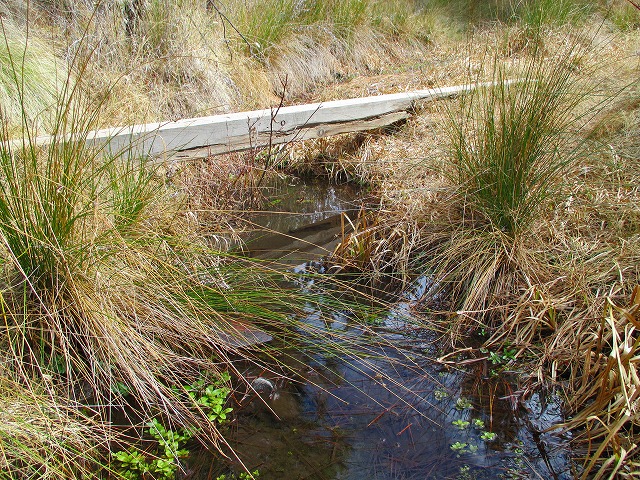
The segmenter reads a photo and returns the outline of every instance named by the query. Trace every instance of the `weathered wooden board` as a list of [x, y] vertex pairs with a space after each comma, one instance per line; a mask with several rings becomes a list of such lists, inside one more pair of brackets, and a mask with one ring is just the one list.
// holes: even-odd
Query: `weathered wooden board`
[[173, 161], [205, 158], [211, 155], [221, 154], [250, 148], [266, 146], [270, 144], [275, 145], [295, 141], [319, 138], [345, 133], [351, 133], [381, 128], [406, 119], [410, 116], [408, 112], [402, 111], [384, 115], [371, 119], [340, 123], [334, 123], [296, 129], [290, 132], [275, 132], [271, 135], [267, 134], [258, 134], [253, 144], [249, 142], [249, 135], [246, 136], [246, 142], [242, 142], [238, 136], [238, 146], [231, 148], [227, 145], [214, 145], [166, 153]]
[[[432, 100], [455, 96], [488, 84], [469, 84], [456, 86], [328, 102], [186, 119], [172, 122], [164, 122], [105, 129], [89, 133], [87, 142], [112, 154], [157, 157], [164, 159], [191, 158], [301, 140], [317, 138], [344, 133], [376, 129], [406, 118], [416, 102]], [[37, 139], [37, 144], [48, 144], [52, 139], [41, 137]]]
[[[432, 100], [454, 96], [475, 89], [475, 84], [449, 87], [353, 99], [253, 111], [179, 120], [174, 122], [156, 123], [101, 130], [92, 133], [89, 138], [96, 146], [104, 146], [113, 153], [130, 152], [135, 155], [162, 156], [173, 159], [177, 152], [201, 148], [201, 154], [217, 154], [298, 140], [317, 138], [335, 134], [380, 128], [408, 117], [411, 109], [417, 101]], [[193, 157], [193, 152], [184, 156]]]

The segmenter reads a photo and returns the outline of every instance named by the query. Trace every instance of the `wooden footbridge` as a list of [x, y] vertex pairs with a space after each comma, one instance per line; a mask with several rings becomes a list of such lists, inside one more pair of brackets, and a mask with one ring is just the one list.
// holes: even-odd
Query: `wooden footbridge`
[[[470, 84], [343, 100], [218, 115], [98, 130], [89, 133], [86, 137], [87, 143], [112, 154], [121, 155], [141, 156], [158, 160], [171, 160], [190, 159], [291, 142], [325, 137], [343, 133], [373, 130], [407, 119], [419, 103], [458, 96], [478, 88], [494, 85], [489, 83]], [[53, 137], [38, 137], [35, 142], [40, 145], [51, 143]], [[509, 85], [515, 81], [506, 81]]]
[[89, 142], [112, 153], [122, 153], [147, 156], [159, 160], [174, 160], [203, 157], [265, 146], [325, 137], [343, 133], [373, 130], [407, 119], [418, 103], [453, 97], [487, 84], [457, 86], [318, 103], [219, 115], [99, 130], [89, 134], [87, 138]]

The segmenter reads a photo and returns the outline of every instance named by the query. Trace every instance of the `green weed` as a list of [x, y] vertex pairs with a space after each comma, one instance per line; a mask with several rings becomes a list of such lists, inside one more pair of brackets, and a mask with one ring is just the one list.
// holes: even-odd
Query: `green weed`
[[459, 419], [452, 421], [452, 425], [453, 425], [460, 430], [464, 430], [471, 424], [469, 423], [471, 422], [460, 419]]
[[176, 431], [166, 428], [155, 418], [147, 424], [149, 434], [157, 441], [157, 447], [153, 454], [144, 454], [137, 449], [133, 447], [126, 451], [112, 452], [112, 457], [116, 462], [117, 473], [123, 478], [129, 480], [140, 480], [152, 475], [155, 480], [170, 480], [174, 479], [179, 467], [179, 459], [187, 457], [189, 453], [188, 449], [183, 448], [186, 442], [191, 439], [192, 434], [186, 430]]
[[493, 432], [490, 432], [484, 431], [480, 436], [481, 439], [488, 442], [488, 441], [492, 441], [496, 439], [497, 438], [497, 434]]

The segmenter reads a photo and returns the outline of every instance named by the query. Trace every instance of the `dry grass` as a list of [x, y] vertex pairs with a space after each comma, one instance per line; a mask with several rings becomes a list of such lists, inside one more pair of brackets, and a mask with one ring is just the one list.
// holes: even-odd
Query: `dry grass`
[[639, 435], [637, 429], [640, 418], [638, 408], [639, 403], [640, 381], [638, 374], [638, 354], [639, 342], [636, 331], [640, 325], [640, 286], [635, 286], [628, 305], [623, 308], [607, 297], [601, 321], [593, 324], [581, 334], [577, 354], [584, 359], [582, 364], [577, 364], [572, 378], [574, 389], [567, 403], [568, 408], [575, 413], [563, 427], [575, 430], [584, 452], [582, 478], [638, 478], [638, 447]]
[[71, 401], [62, 399], [51, 392], [51, 387], [36, 386], [37, 382], [32, 383], [29, 388], [3, 376], [0, 382], [0, 466], [3, 478], [12, 479], [39, 478], [49, 480], [65, 480], [71, 478], [95, 478], [100, 456], [100, 449], [104, 447], [106, 442], [105, 427], [88, 414], [82, 412], [81, 406]]

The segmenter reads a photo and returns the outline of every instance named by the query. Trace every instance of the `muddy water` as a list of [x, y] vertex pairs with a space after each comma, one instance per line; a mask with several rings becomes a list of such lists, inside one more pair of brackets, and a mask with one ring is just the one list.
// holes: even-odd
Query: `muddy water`
[[[519, 393], [513, 378], [497, 371], [511, 370], [515, 365], [494, 365], [490, 362], [469, 363], [466, 369], [444, 366], [431, 360], [438, 356], [437, 336], [415, 320], [410, 306], [428, 288], [428, 278], [418, 278], [412, 288], [365, 326], [344, 312], [320, 311], [316, 305], [309, 305], [303, 323], [326, 332], [326, 338], [351, 336], [361, 348], [350, 347], [343, 352], [320, 353], [317, 343], [284, 348], [296, 380], [285, 379], [285, 375], [246, 366], [245, 378], [268, 388], [261, 389], [261, 398], [241, 398], [235, 406], [236, 416], [226, 435], [245, 467], [259, 470], [261, 479], [415, 479], [572, 478], [567, 438], [542, 431], [563, 418], [557, 403], [551, 398], [532, 397], [524, 406], [515, 401]], [[254, 219], [267, 230], [253, 236], [248, 246], [254, 256], [280, 263], [301, 273], [333, 248], [341, 230], [341, 212], [358, 211], [362, 202], [353, 188], [315, 184], [286, 186], [273, 192], [273, 212]], [[211, 457], [192, 455], [190, 478], [215, 478], [221, 471], [211, 466]], [[239, 460], [231, 464], [227, 476], [243, 471]]]

